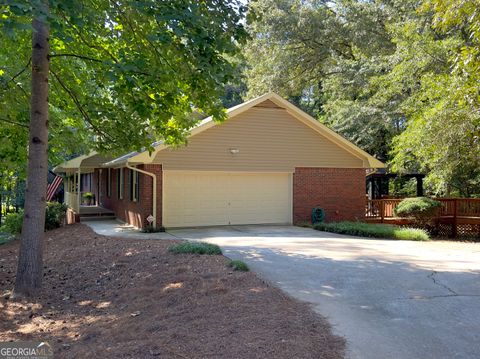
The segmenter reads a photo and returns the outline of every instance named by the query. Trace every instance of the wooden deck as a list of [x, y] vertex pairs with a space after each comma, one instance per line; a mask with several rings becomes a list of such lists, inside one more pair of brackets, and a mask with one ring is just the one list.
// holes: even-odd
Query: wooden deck
[[[434, 221], [440, 234], [446, 236], [452, 237], [463, 236], [480, 238], [480, 199], [464, 198], [433, 198], [442, 203], [442, 207], [437, 218]], [[395, 217], [394, 210], [403, 199], [377, 199], [375, 200], [367, 200], [365, 220], [371, 223], [386, 223], [400, 225], [408, 225], [412, 223], [410, 219]]]

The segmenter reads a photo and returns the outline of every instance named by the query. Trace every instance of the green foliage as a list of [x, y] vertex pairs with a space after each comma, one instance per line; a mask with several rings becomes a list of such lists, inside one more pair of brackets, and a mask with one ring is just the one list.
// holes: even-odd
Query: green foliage
[[446, 2], [441, 0], [348, 1], [328, 2], [309, 0], [258, 0], [251, 5], [256, 17], [247, 26], [252, 38], [245, 51], [249, 64], [247, 72], [250, 97], [272, 89], [288, 97], [308, 112], [371, 154], [389, 163], [392, 170], [398, 172], [426, 172], [426, 188], [437, 195], [477, 196], [480, 192], [480, 98], [478, 90], [480, 75], [480, 16], [478, 0], [455, 0]]
[[86, 192], [82, 195], [84, 199], [90, 200], [94, 198], [94, 194], [91, 192]]
[[391, 239], [421, 241], [426, 241], [430, 239], [428, 233], [422, 229], [414, 228], [402, 228], [397, 226], [384, 224], [372, 224], [360, 222], [335, 222], [331, 223], [320, 223], [313, 226], [317, 230], [356, 236]]
[[45, 218], [45, 230], [50, 230], [61, 227], [64, 223], [64, 220], [66, 215], [67, 207], [65, 204], [56, 202], [48, 202], [47, 204]]
[[4, 232], [15, 235], [20, 234], [22, 229], [23, 217], [23, 210], [21, 210], [17, 213], [8, 213], [4, 219], [4, 222], [1, 228], [3, 232]]
[[250, 270], [248, 266], [243, 261], [237, 260], [233, 260], [229, 262], [228, 266], [232, 268], [234, 269], [232, 270], [239, 271], [247, 272]]
[[221, 255], [222, 252], [219, 246], [204, 242], [200, 242], [186, 241], [179, 244], [173, 246], [169, 248], [169, 252], [176, 254], [199, 254], [204, 255], [202, 254], [213, 255]]
[[154, 227], [154, 226], [150, 224], [146, 226], [142, 229], [143, 234], [144, 233], [154, 233], [165, 232], [165, 227], [162, 226], [158, 227]]
[[389, 180], [389, 194], [393, 196], [405, 198], [406, 197], [412, 197], [416, 196], [417, 192], [417, 182], [415, 178], [396, 177], [396, 178]]
[[[120, 4], [102, 0], [86, 2], [49, 1], [50, 14], [43, 14], [50, 26], [51, 64], [49, 97], [50, 108], [49, 131], [49, 154], [51, 163], [57, 163], [73, 153], [83, 153], [92, 148], [103, 152], [116, 153], [150, 147], [155, 140], [163, 140], [169, 143], [181, 143], [197, 120], [192, 114], [196, 112], [206, 113], [221, 121], [225, 116], [221, 100], [226, 84], [235, 82], [237, 64], [234, 60], [247, 35], [243, 25], [246, 8], [241, 1], [193, 1], [182, 0], [173, 2], [125, 0]], [[30, 88], [31, 26], [32, 17], [36, 10], [37, 2], [6, 0], [0, 11], [0, 40], [2, 47], [0, 58], [0, 134], [3, 141], [0, 145], [0, 161], [10, 169], [25, 168], [28, 133]], [[235, 94], [230, 101], [237, 101]]]
[[[4, 233], [0, 231], [0, 245], [6, 244], [7, 243], [15, 239], [15, 237], [7, 233]], [[1, 227], [0, 230], [2, 229]]]
[[[66, 214], [67, 206], [64, 204], [56, 202], [48, 202], [46, 207], [45, 218], [45, 230], [50, 230], [61, 227], [63, 225]], [[5, 217], [4, 224], [1, 229], [5, 232], [16, 235], [21, 233], [24, 215], [23, 209], [16, 213], [10, 213]]]
[[296, 223], [296, 226], [306, 228], [311, 228], [313, 227], [311, 222], [307, 221], [302, 221], [298, 223]]
[[250, 23], [248, 29], [252, 38], [245, 51], [249, 64], [248, 77], [249, 97], [271, 90], [278, 92], [364, 149], [382, 159], [386, 158], [390, 149], [389, 142], [398, 129], [397, 119], [390, 116], [391, 109], [372, 106], [368, 101], [371, 94], [368, 88], [369, 77], [384, 70], [378, 62], [378, 57], [392, 52], [395, 48], [385, 27], [385, 23], [396, 14], [403, 15], [405, 5], [393, 3], [379, 4], [377, 2], [343, 1], [332, 3], [327, 2], [290, 0], [281, 1], [269, 0], [260, 0], [252, 3], [252, 11], [257, 15], [256, 20]]
[[398, 205], [394, 210], [394, 214], [399, 217], [409, 217], [413, 218], [418, 226], [426, 227], [431, 224], [431, 222], [437, 215], [442, 205], [441, 203], [432, 199], [424, 197], [419, 197], [415, 198], [407, 198], [401, 201]]

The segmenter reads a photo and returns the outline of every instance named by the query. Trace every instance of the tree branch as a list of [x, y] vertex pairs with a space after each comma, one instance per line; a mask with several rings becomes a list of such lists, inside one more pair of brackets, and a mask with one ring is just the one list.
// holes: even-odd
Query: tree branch
[[77, 108], [82, 115], [85, 121], [98, 133], [107, 138], [113, 142], [115, 142], [114, 138], [112, 137], [107, 133], [103, 131], [94, 124], [90, 117], [81, 104], [79, 100], [75, 94], [67, 87], [56, 73], [56, 72], [51, 69], [50, 70], [51, 72], [57, 81], [66, 93], [68, 94], [75, 104]]
[[61, 54], [53, 54], [49, 55], [50, 58], [59, 57], [73, 57], [86, 60], [97, 62], [101, 63], [103, 61], [98, 59], [82, 55], [75, 54], [71, 53], [65, 53]]
[[6, 82], [7, 86], [10, 82], [12, 82], [22, 91], [24, 95], [28, 98], [28, 95], [24, 88], [18, 83], [15, 82], [15, 79], [25, 72], [28, 69], [31, 62], [31, 57], [30, 57], [26, 65], [18, 72], [14, 75], [13, 75], [11, 79]]
[[0, 121], [3, 122], [4, 122], [18, 126], [23, 127], [28, 129], [30, 127], [26, 124], [24, 124], [14, 121], [3, 118], [0, 118]]
[[26, 65], [17, 73], [9, 80], [13, 82], [18, 76], [19, 76], [24, 72], [26, 71], [29, 66], [31, 62], [31, 57], [30, 57]]

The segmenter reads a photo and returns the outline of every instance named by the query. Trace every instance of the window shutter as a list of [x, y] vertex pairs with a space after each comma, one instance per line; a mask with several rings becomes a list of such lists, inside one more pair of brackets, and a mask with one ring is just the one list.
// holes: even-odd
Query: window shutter
[[132, 202], [134, 200], [133, 191], [133, 170], [130, 169], [129, 172], [129, 198]]
[[136, 177], [136, 181], [135, 185], [136, 185], [135, 192], [135, 196], [137, 203], [139, 200], [140, 196], [140, 179], [139, 172], [135, 172]]

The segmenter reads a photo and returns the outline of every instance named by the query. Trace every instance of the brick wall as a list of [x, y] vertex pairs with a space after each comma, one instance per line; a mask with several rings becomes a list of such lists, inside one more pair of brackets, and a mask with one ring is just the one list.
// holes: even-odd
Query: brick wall
[[[107, 183], [108, 169], [103, 169], [101, 177], [101, 193], [100, 200], [100, 204], [106, 208], [113, 210], [117, 218], [140, 228], [144, 227], [149, 223], [145, 220], [148, 215], [153, 214], [153, 180], [149, 175], [139, 174], [139, 200], [135, 202], [131, 200], [130, 196], [129, 169], [125, 168], [111, 170], [111, 197], [107, 196]], [[156, 175], [157, 179], [157, 227], [161, 226], [162, 222], [162, 169], [161, 165], [139, 165], [138, 168]], [[117, 188], [118, 171], [123, 171], [124, 175], [123, 199], [119, 199]]]
[[313, 207], [320, 207], [324, 209], [326, 214], [325, 220], [329, 222], [347, 220], [363, 220], [365, 212], [365, 169], [339, 168], [312, 168], [300, 167], [295, 169], [293, 177], [293, 216], [294, 224], [311, 220], [311, 212]]

